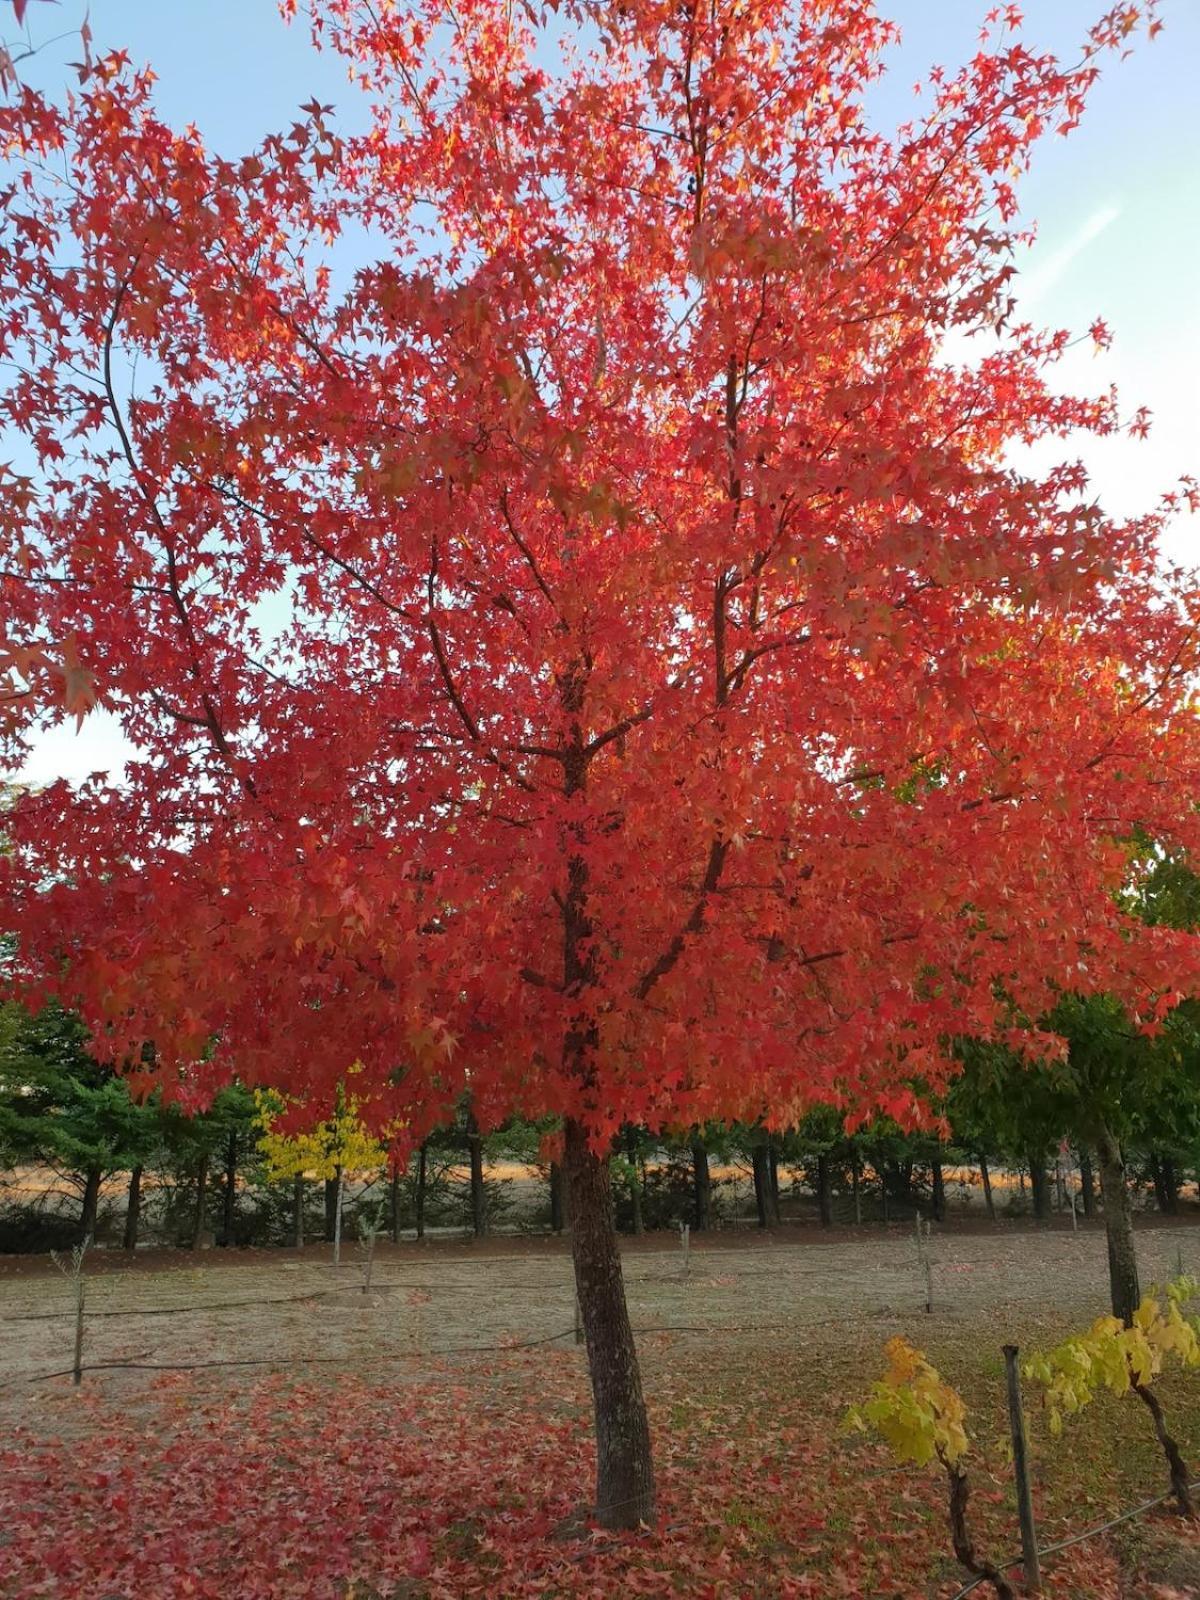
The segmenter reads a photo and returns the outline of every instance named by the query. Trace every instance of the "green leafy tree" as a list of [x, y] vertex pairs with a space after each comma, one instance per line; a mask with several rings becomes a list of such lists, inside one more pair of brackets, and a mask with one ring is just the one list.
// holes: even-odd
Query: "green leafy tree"
[[75, 1016], [53, 1004], [34, 1014], [13, 1003], [0, 1004], [0, 1149], [8, 1161], [45, 1165], [60, 1174], [82, 1193], [79, 1226], [82, 1239], [95, 1234], [101, 1186], [106, 1175], [119, 1171], [139, 1170], [158, 1144], [159, 1115], [154, 1105], [135, 1103], [125, 1080], [91, 1057], [87, 1030]]

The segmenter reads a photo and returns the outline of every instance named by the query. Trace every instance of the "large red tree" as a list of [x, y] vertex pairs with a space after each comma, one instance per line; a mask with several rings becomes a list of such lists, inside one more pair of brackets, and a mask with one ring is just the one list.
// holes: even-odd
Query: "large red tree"
[[[1005, 465], [1010, 442], [1129, 426], [1115, 400], [1062, 397], [1053, 382], [1067, 334], [1032, 329], [1014, 306], [1014, 183], [1039, 135], [1073, 126], [1103, 54], [1124, 48], [1149, 8], [1118, 5], [1069, 64], [1030, 52], [998, 12], [968, 67], [930, 82], [918, 119], [892, 140], [872, 132], [862, 105], [894, 33], [865, 0], [652, 0], [547, 11], [490, 0], [319, 0], [316, 41], [340, 52], [375, 106], [369, 133], [339, 138], [330, 109], [311, 103], [291, 130], [232, 162], [155, 116], [151, 76], [117, 54], [95, 62], [64, 105], [11, 82], [0, 121], [10, 166], [0, 253], [3, 420], [29, 442], [3, 484], [3, 632], [24, 735], [94, 692], [138, 748], [123, 778], [27, 794], [7, 815], [2, 907], [20, 937], [19, 984], [48, 986], [81, 1011], [116, 1060], [144, 1059], [180, 1094], [205, 1093], [234, 1072], [324, 1105], [350, 1062], [364, 1108], [421, 1136], [468, 1089], [482, 1125], [519, 1111], [563, 1115], [577, 1278], [596, 1402], [599, 1516], [614, 1526], [653, 1516], [650, 1447], [607, 1198], [606, 1143], [619, 1123], [795, 1116], [816, 1102], [907, 1112], [914, 1080], [940, 1081], [943, 1037], [1039, 1016], [1061, 987], [1116, 990], [1143, 1016], [1197, 966], [1194, 939], [1129, 923], [1115, 895], [1135, 827], [1186, 849], [1194, 840], [1193, 598], [1155, 565], [1167, 504], [1124, 524], [1103, 515], [1076, 465], [1031, 479]], [[327, 256], [344, 233], [368, 261], [340, 287]], [[977, 362], [950, 364], [946, 335], [978, 329]]]

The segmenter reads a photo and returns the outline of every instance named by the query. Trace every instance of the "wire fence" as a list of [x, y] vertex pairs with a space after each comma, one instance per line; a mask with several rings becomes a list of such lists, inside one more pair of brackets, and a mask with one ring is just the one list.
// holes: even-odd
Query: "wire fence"
[[[94, 1360], [52, 1370], [19, 1374], [0, 1381], [0, 1391], [22, 1390], [62, 1379], [102, 1373], [173, 1373], [339, 1367], [357, 1372], [486, 1355], [506, 1356], [580, 1340], [578, 1321], [524, 1337], [444, 1341], [410, 1348], [311, 1355], [291, 1349], [197, 1359], [155, 1360], [138, 1355]], [[772, 1246], [767, 1259], [750, 1265], [746, 1248], [708, 1246], [688, 1257], [674, 1251], [634, 1256], [626, 1265], [638, 1267], [630, 1284], [678, 1292], [685, 1284], [702, 1291], [715, 1280], [733, 1285], [736, 1296], [747, 1279], [779, 1279], [795, 1272], [797, 1261], [813, 1261], [813, 1244], [798, 1247]], [[347, 1262], [337, 1283], [312, 1282], [289, 1294], [197, 1299], [175, 1304], [134, 1303], [86, 1309], [86, 1322], [172, 1318], [318, 1304], [333, 1299], [370, 1307], [367, 1281]], [[709, 1340], [767, 1334], [794, 1338], [812, 1331], [864, 1326], [865, 1307], [859, 1306], [841, 1313], [825, 1311], [809, 1316], [744, 1316], [721, 1321], [690, 1317], [637, 1320], [633, 1330], [638, 1338], [696, 1336]], [[480, 1266], [504, 1271], [512, 1257], [446, 1262], [449, 1271], [423, 1272], [420, 1278], [385, 1276], [369, 1280], [371, 1297], [401, 1294], [468, 1296], [481, 1294]], [[547, 1271], [543, 1276], [520, 1271], [504, 1278], [504, 1288], [523, 1292], [517, 1302], [524, 1311], [539, 1304], [527, 1291], [540, 1295], [543, 1311], [573, 1291], [567, 1256], [543, 1256]], [[1102, 1535], [1157, 1508], [1172, 1497], [1165, 1493], [1039, 1550], [1046, 1557]], [[899, 1260], [895, 1279], [909, 1282], [903, 1305], [877, 1307], [877, 1314], [909, 1318], [920, 1314], [923, 1293], [911, 1261]], [[67, 1323], [77, 1312], [67, 1309], [21, 1310], [0, 1315], [0, 1325], [31, 1326]], [[947, 1264], [950, 1270], [972, 1270], [997, 1264], [984, 1247], [978, 1246]], [[89, 1286], [110, 1285], [116, 1294], [142, 1279], [141, 1274], [103, 1273], [88, 1278]], [[713, 1280], [724, 1258], [738, 1258], [739, 1270], [731, 1277]], [[953, 1600], [963, 1600], [989, 1581], [980, 1576], [959, 1589]], [[889, 1477], [912, 1468], [896, 1467], [863, 1474], [864, 1478]], [[1024, 1299], [1007, 1284], [1004, 1291], [1009, 1311]], [[1021, 1555], [996, 1563], [1001, 1571], [1021, 1566]], [[42, 1280], [21, 1287], [42, 1293]], [[329, 1269], [323, 1263], [313, 1269], [323, 1274]], [[1045, 1298], [1034, 1289], [1029, 1299]]]

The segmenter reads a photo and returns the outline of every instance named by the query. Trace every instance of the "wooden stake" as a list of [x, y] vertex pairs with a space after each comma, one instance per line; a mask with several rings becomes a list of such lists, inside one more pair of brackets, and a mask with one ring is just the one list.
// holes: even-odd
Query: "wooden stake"
[[69, 1268], [55, 1251], [51, 1251], [52, 1260], [62, 1273], [71, 1280], [75, 1305], [75, 1331], [72, 1375], [74, 1387], [81, 1384], [83, 1371], [82, 1358], [84, 1327], [84, 1279], [82, 1270], [84, 1257], [92, 1240], [89, 1236], [72, 1249]]
[[689, 1276], [689, 1258], [690, 1226], [685, 1222], [680, 1222], [680, 1231], [682, 1258], [682, 1271], [685, 1278]]
[[1030, 1593], [1038, 1593], [1041, 1589], [1040, 1566], [1028, 1463], [1028, 1450], [1020, 1386], [1017, 1345], [1004, 1345], [1003, 1350], [1006, 1369], [1006, 1383], [1011, 1435], [1014, 1475], [1021, 1536], [1025, 1586]]

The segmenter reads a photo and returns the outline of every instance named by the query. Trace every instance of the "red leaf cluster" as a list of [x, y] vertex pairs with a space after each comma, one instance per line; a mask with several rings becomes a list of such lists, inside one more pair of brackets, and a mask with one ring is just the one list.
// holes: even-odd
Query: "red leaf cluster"
[[[151, 77], [117, 53], [91, 64], [67, 105], [14, 86], [0, 119], [15, 171], [0, 230], [0, 418], [27, 441], [33, 487], [0, 514], [6, 637], [79, 642], [69, 694], [80, 707], [93, 680], [140, 753], [123, 780], [23, 796], [6, 817], [0, 907], [21, 940], [22, 981], [55, 986], [118, 1061], [153, 1060], [170, 1093], [202, 1095], [233, 1072], [327, 1104], [352, 1062], [363, 1113], [420, 1135], [470, 1089], [483, 1127], [516, 1110], [581, 1116], [599, 1139], [618, 1123], [796, 1116], [817, 1100], [917, 1116], [913, 1083], [942, 1077], [941, 1040], [1036, 1020], [1060, 988], [1115, 989], [1140, 1013], [1198, 976], [1195, 937], [1131, 924], [1116, 897], [1135, 829], [1181, 851], [1195, 844], [1197, 596], [1155, 560], [1168, 505], [1121, 524], [1094, 505], [1078, 465], [1025, 477], [1005, 462], [1008, 444], [1126, 427], [1115, 399], [1061, 394], [1053, 368], [1068, 338], [1020, 319], [1013, 186], [1041, 134], [1076, 122], [1105, 51], [1120, 50], [1155, 7], [1119, 5], [1089, 34], [1074, 66], [1026, 48], [1005, 8], [968, 65], [931, 83], [929, 110], [892, 140], [871, 128], [865, 99], [896, 32], [858, 0], [579, 7], [567, 32], [537, 6], [320, 0], [314, 25], [373, 98], [371, 130], [348, 137], [319, 103], [242, 160], [223, 159], [155, 113]], [[948, 332], [975, 330], [982, 359], [964, 369], [943, 354]], [[348, 283], [330, 253], [343, 234], [368, 242]]]

